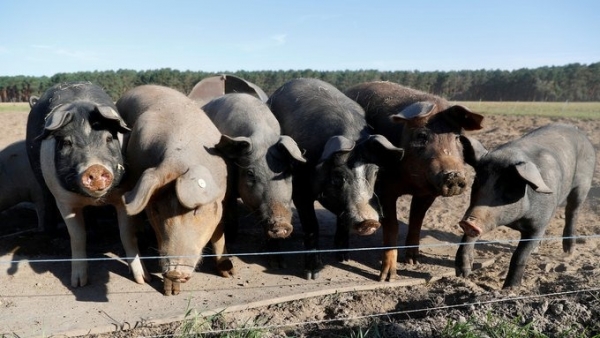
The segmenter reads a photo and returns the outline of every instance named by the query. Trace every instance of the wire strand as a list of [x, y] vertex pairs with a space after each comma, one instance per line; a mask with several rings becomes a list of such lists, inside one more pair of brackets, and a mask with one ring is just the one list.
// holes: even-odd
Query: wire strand
[[[512, 244], [520, 242], [535, 241], [557, 241], [567, 239], [596, 239], [600, 238], [600, 234], [587, 235], [560, 237], [544, 237], [536, 239], [514, 239], [482, 240], [472, 243], [463, 243], [465, 242], [451, 243], [447, 242], [431, 244], [371, 247], [340, 249], [299, 250], [291, 251], [283, 251], [227, 253], [219, 256], [214, 254], [202, 254], [203, 258], [216, 257], [237, 257], [254, 256], [277, 255], [292, 255], [322, 253], [353, 252], [395, 250], [414, 248], [433, 248], [458, 246], [468, 244], [480, 245], [501, 244]], [[90, 262], [97, 261], [110, 261], [115, 260], [124, 261], [136, 259], [147, 260], [153, 260], [171, 258], [188, 258], [199, 257], [194, 255], [168, 255], [163, 256], [120, 257], [122, 256], [107, 257], [85, 258], [33, 259], [27, 259], [27, 263], [57, 263], [86, 261]], [[16, 260], [0, 260], [0, 264], [13, 264], [22, 262], [23, 260]]]

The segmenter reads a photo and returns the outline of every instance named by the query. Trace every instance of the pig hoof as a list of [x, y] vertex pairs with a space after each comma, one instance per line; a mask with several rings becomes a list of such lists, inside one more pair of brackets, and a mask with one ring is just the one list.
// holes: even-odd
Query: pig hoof
[[221, 276], [228, 278], [233, 276], [235, 273], [232, 261], [229, 259], [225, 259], [217, 263], [217, 268]]
[[457, 269], [456, 272], [456, 276], [459, 277], [464, 277], [464, 278], [468, 277], [471, 273], [471, 269], [466, 269], [462, 268], [464, 269]]
[[342, 252], [337, 254], [337, 258], [339, 262], [345, 262], [349, 260], [349, 256], [347, 252]]
[[419, 263], [419, 258], [418, 260], [419, 255], [418, 250], [415, 252], [413, 252], [409, 250], [409, 251], [406, 252], [406, 255], [404, 260], [405, 264], [414, 265], [418, 265]]
[[305, 278], [308, 280], [315, 280], [319, 278], [320, 272], [321, 271], [315, 271], [305, 270]]

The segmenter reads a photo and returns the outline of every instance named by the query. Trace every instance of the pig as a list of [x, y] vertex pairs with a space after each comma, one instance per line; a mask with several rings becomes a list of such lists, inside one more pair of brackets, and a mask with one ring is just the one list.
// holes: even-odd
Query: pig
[[213, 99], [224, 95], [228, 93], [246, 93], [254, 96], [264, 102], [266, 102], [268, 98], [267, 94], [258, 86], [246, 80], [236, 76], [227, 74], [222, 74], [209, 77], [203, 79], [194, 86], [188, 95], [188, 97], [192, 99], [202, 106]]
[[280, 125], [266, 104], [254, 96], [243, 93], [231, 93], [212, 100], [202, 108], [222, 134], [216, 149], [223, 153], [228, 162], [228, 191], [225, 204], [226, 229], [233, 227], [233, 231], [226, 231], [228, 240], [236, 233], [238, 223], [236, 214], [237, 198], [240, 197], [243, 202], [259, 219], [263, 224], [264, 230], [271, 250], [277, 250], [277, 240], [289, 237], [293, 230], [292, 220], [292, 165], [306, 162], [297, 144], [291, 137], [281, 134]]
[[[293, 170], [293, 201], [298, 213], [304, 234], [304, 242], [306, 250], [318, 250], [319, 227], [314, 208], [314, 201], [318, 200], [323, 206], [337, 216], [337, 224], [335, 236], [335, 247], [341, 249], [349, 248], [349, 232], [365, 235], [373, 234], [380, 226], [379, 220], [379, 206], [374, 193], [374, 187], [379, 167], [401, 161], [403, 154], [403, 149], [393, 146], [384, 136], [373, 134], [365, 120], [363, 109], [332, 85], [321, 80], [309, 78], [297, 78], [289, 81], [276, 90], [267, 103], [280, 123], [283, 134], [292, 137], [301, 149], [304, 149], [307, 162], [298, 164]], [[316, 279], [323, 266], [319, 253], [306, 254], [305, 275], [307, 279]], [[343, 261], [348, 259], [347, 251], [338, 253], [338, 259]]]
[[[118, 113], [112, 100], [103, 89], [89, 82], [67, 82], [52, 86], [33, 104], [27, 120], [26, 139], [27, 154], [32, 170], [42, 189], [42, 196], [46, 206], [56, 204], [69, 232], [72, 256], [71, 286], [75, 287], [87, 285], [86, 237], [85, 222], [83, 216], [83, 208], [87, 206], [113, 205], [117, 211], [121, 240], [124, 246], [135, 281], [142, 284], [151, 278], [140, 260], [134, 228], [129, 221], [120, 197], [119, 184], [124, 174], [124, 165], [119, 134], [126, 133], [130, 130]], [[47, 208], [42, 220], [45, 229], [55, 227], [56, 215], [52, 212], [53, 208]]]
[[399, 229], [396, 208], [397, 199], [404, 194], [412, 195], [406, 242], [405, 262], [411, 264], [418, 263], [420, 232], [426, 212], [438, 196], [448, 197], [461, 194], [467, 187], [467, 168], [464, 162], [463, 149], [458, 137], [465, 131], [482, 129], [483, 116], [473, 112], [461, 105], [452, 105], [441, 97], [385, 81], [377, 81], [358, 84], [346, 90], [345, 94], [365, 109], [367, 123], [373, 127], [374, 132], [385, 136], [392, 144], [405, 150], [405, 157], [402, 161], [384, 171], [379, 177], [377, 190], [382, 206], [383, 246], [389, 249], [384, 249], [379, 279], [383, 281], [397, 279], [397, 249], [391, 247], [396, 247]]
[[145, 211], [157, 238], [165, 295], [179, 294], [181, 285], [190, 279], [201, 256], [204, 246], [210, 241], [213, 246], [219, 272], [226, 278], [234, 274], [232, 262], [226, 257], [225, 238], [221, 221], [223, 209], [222, 203], [226, 193], [227, 169], [224, 159], [217, 154], [216, 146], [219, 142], [220, 132], [194, 101], [174, 89], [156, 85], [142, 85], [129, 90], [117, 102], [117, 107], [127, 124], [132, 125], [132, 131], [126, 136], [124, 152], [127, 160], [128, 178], [124, 185], [133, 187], [123, 195], [123, 201], [128, 215], [137, 215]]
[[20, 140], [9, 145], [0, 152], [0, 211], [6, 210], [23, 202], [29, 202], [33, 204], [38, 218], [38, 230], [43, 230], [43, 224], [42, 222], [45, 218], [46, 205], [43, 197], [42, 188], [35, 177], [30, 165], [26, 149], [25, 140]]
[[461, 136], [465, 151], [465, 160], [475, 168], [476, 175], [472, 187], [470, 204], [459, 224], [464, 231], [461, 245], [456, 254], [455, 266], [457, 276], [468, 276], [472, 271], [474, 244], [482, 233], [491, 231], [498, 226], [504, 225], [521, 233], [521, 240], [512, 256], [503, 288], [512, 288], [520, 285], [528, 258], [533, 250], [537, 248], [549, 222], [559, 205], [566, 201], [565, 214], [565, 225], [562, 244], [565, 253], [570, 254], [574, 251], [575, 225], [579, 211], [591, 187], [596, 157], [593, 146], [585, 134], [574, 126], [564, 124], [554, 123], [536, 129], [517, 139], [489, 151], [478, 141], [469, 137]]

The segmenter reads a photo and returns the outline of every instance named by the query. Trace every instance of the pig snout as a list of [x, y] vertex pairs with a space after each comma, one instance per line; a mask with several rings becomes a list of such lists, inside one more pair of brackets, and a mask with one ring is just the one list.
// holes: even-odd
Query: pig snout
[[482, 233], [483, 231], [481, 227], [477, 225], [477, 224], [474, 219], [470, 218], [467, 219], [463, 220], [462, 219], [459, 223], [460, 226], [463, 230], [466, 235], [470, 237], [479, 237]]
[[179, 270], [178, 271], [177, 267], [173, 270], [168, 271], [165, 273], [163, 273], [164, 281], [164, 294], [168, 296], [169, 295], [175, 295], [179, 294], [181, 289], [180, 284], [188, 281], [191, 277], [191, 273], [185, 271]]
[[285, 238], [289, 237], [293, 230], [293, 227], [291, 223], [286, 221], [282, 218], [277, 218], [272, 221], [268, 222], [267, 234], [270, 238], [279, 239]]
[[369, 219], [355, 225], [353, 231], [359, 235], [367, 236], [372, 234], [381, 226], [380, 222], [376, 220]]
[[113, 182], [113, 175], [107, 168], [103, 166], [98, 164], [94, 164], [86, 169], [80, 176], [81, 182], [82, 187], [88, 192], [93, 195], [96, 195], [104, 192], [110, 188]]
[[351, 228], [351, 233], [353, 233], [364, 236], [373, 234], [381, 225], [379, 221], [379, 214], [375, 208], [369, 203], [360, 204], [354, 212], [351, 211], [348, 215], [350, 220]]
[[260, 210], [263, 215], [265, 231], [266, 231], [268, 237], [275, 239], [281, 239], [289, 237], [293, 231], [293, 227], [291, 223], [292, 213], [288, 205], [278, 202], [268, 202], [261, 205]]
[[467, 185], [466, 179], [464, 174], [460, 172], [454, 171], [447, 171], [442, 173], [441, 191], [442, 196], [447, 197], [456, 195], [460, 195], [465, 189]]

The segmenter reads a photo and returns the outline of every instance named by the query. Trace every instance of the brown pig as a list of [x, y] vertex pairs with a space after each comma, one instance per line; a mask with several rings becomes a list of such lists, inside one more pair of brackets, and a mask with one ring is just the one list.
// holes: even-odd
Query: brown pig
[[128, 215], [135, 215], [145, 210], [157, 237], [160, 255], [166, 295], [179, 293], [179, 283], [183, 283], [190, 279], [201, 256], [203, 247], [210, 241], [216, 254], [217, 268], [222, 276], [227, 277], [233, 274], [233, 265], [229, 259], [222, 256], [226, 253], [223, 227], [220, 223], [223, 211], [222, 203], [226, 192], [227, 169], [223, 159], [214, 154], [214, 148], [220, 138], [220, 133], [203, 111], [189, 98], [173, 89], [155, 85], [143, 85], [130, 90], [119, 99], [117, 106], [123, 117], [133, 128], [126, 141], [125, 156], [129, 172], [128, 183], [135, 186], [123, 196]]
[[[396, 204], [398, 197], [407, 194], [412, 195], [408, 228], [406, 258], [407, 263], [417, 263], [419, 251], [420, 232], [425, 214], [438, 196], [448, 197], [461, 194], [467, 186], [463, 149], [459, 137], [464, 131], [481, 129], [482, 115], [472, 112], [462, 105], [452, 105], [443, 98], [386, 81], [378, 81], [359, 84], [347, 90], [345, 94], [360, 104], [365, 110], [367, 123], [373, 127], [375, 133], [382, 134], [396, 146], [405, 149], [404, 159], [396, 164], [395, 168], [380, 173], [378, 186], [383, 215], [381, 220], [385, 247], [397, 246], [398, 222], [396, 214]], [[384, 252], [379, 280], [393, 279], [396, 277], [397, 249], [388, 249]]]

